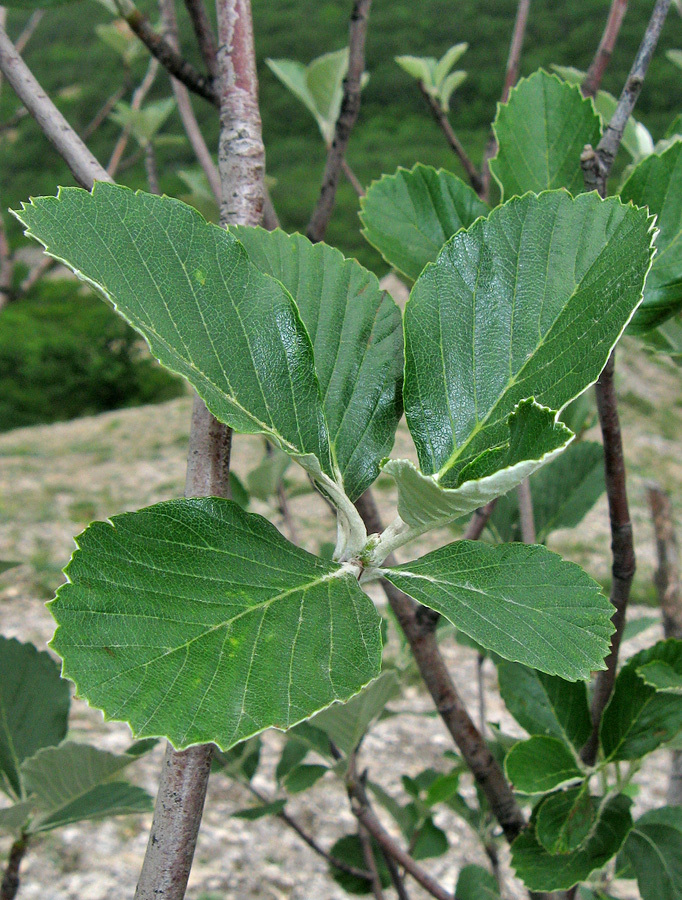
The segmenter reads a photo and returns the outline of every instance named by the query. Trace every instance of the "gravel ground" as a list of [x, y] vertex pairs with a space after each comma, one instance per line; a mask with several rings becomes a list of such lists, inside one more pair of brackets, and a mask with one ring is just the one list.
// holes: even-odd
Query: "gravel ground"
[[[23, 566], [6, 574], [0, 584], [0, 633], [45, 646], [54, 626], [44, 604], [60, 581], [59, 571], [73, 548], [72, 538], [88, 521], [179, 495], [182, 491], [190, 401], [186, 398], [161, 406], [122, 411], [52, 426], [18, 430], [0, 436], [0, 557], [25, 561]], [[339, 899], [348, 896], [327, 877], [325, 864], [278, 820], [242, 821], [230, 815], [251, 802], [245, 789], [219, 774], [212, 778], [188, 895], [189, 900]], [[40, 838], [26, 858], [19, 898], [26, 900], [112, 900], [132, 896], [144, 851], [150, 816], [140, 816], [74, 825]], [[682, 469], [677, 450], [682, 418], [678, 398], [678, 371], [631, 352], [622, 366], [623, 419], [629, 444], [632, 498], [640, 565], [633, 599], [650, 599], [654, 554], [644, 497], [645, 478], [653, 469], [681, 510]], [[449, 737], [437, 718], [420, 715], [430, 709], [429, 699], [413, 678], [391, 708], [407, 713], [378, 723], [364, 744], [362, 763], [374, 779], [404, 801], [399, 776], [417, 773], [429, 765], [446, 772]], [[354, 827], [341, 784], [327, 775], [312, 791], [290, 800], [286, 809], [326, 847]], [[603, 501], [575, 532], [558, 534], [551, 545], [601, 578], [608, 574], [608, 531]], [[435, 817], [450, 839], [451, 853], [424, 866], [452, 890], [460, 867], [468, 862], [487, 864], [479, 843], [466, 826], [446, 811]], [[318, 497], [302, 492], [289, 501], [300, 544], [313, 551], [334, 536], [331, 517]], [[101, 748], [122, 752], [131, 740], [126, 726], [103, 722], [101, 715], [79, 701], [72, 702], [71, 737], [92, 742]], [[661, 752], [648, 758], [639, 778], [638, 811], [664, 803], [668, 758]], [[442, 648], [468, 706], [476, 709], [475, 654], [446, 637]], [[275, 792], [274, 770], [283, 741], [281, 733], [267, 732], [256, 786], [271, 795]], [[497, 698], [494, 668], [485, 665], [488, 718], [509, 733], [522, 734]], [[130, 778], [154, 793], [163, 748], [159, 746], [130, 769]], [[235, 443], [235, 470], [243, 478], [263, 453], [259, 438], [238, 438]], [[376, 494], [386, 519], [394, 503], [389, 480], [380, 479]], [[627, 656], [661, 636], [657, 625], [624, 647]], [[454, 535], [449, 529], [409, 549], [416, 556]], [[254, 509], [267, 515], [286, 533], [287, 526], [275, 508], [257, 502]], [[509, 900], [526, 896], [506, 869], [505, 897]], [[292, 467], [287, 474], [291, 493], [304, 489], [305, 483]], [[409, 438], [401, 427], [395, 455], [409, 455]], [[661, 406], [652, 407], [645, 387], [655, 381]], [[427, 896], [410, 882], [411, 900]], [[651, 615], [652, 609], [635, 607], [632, 615]], [[626, 900], [632, 887], [624, 883], [618, 894]], [[0, 859], [10, 844], [0, 837]], [[464, 791], [474, 794], [469, 780]]]

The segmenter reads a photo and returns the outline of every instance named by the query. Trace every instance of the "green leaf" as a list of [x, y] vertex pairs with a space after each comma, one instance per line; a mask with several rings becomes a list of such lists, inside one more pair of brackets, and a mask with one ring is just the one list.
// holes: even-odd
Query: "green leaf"
[[357, 584], [357, 569], [321, 560], [289, 543], [271, 524], [228, 501], [212, 498], [170, 501], [92, 525], [77, 539], [78, 548], [67, 569], [69, 583], [61, 587], [50, 608], [59, 625], [51, 646], [64, 658], [64, 675], [77, 683], [79, 695], [111, 718], [128, 722], [138, 736], [166, 736], [177, 749], [212, 741], [224, 750], [270, 726], [288, 728], [337, 700], [347, 700], [379, 674], [381, 655], [380, 616]]
[[624, 844], [622, 854], [635, 871], [642, 900], [680, 900], [682, 896], [682, 809], [678, 807], [665, 807], [647, 812], [635, 823]]
[[111, 115], [112, 120], [123, 128], [127, 128], [142, 147], [146, 147], [162, 127], [175, 108], [175, 101], [172, 97], [156, 101], [148, 102], [143, 108], [137, 109], [122, 101], [116, 103], [115, 110]]
[[507, 755], [505, 761], [505, 767], [507, 775], [516, 790], [529, 794], [544, 793], [583, 776], [583, 771], [577, 764], [575, 755], [563, 741], [555, 737], [541, 736], [534, 736], [529, 739], [515, 744]]
[[499, 900], [500, 896], [499, 887], [493, 874], [480, 866], [471, 864], [465, 866], [460, 870], [455, 891], [455, 900]]
[[260, 500], [267, 500], [275, 494], [290, 463], [290, 456], [275, 448], [271, 448], [271, 453], [265, 453], [260, 463], [248, 473], [247, 480], [248, 492]]
[[505, 422], [506, 434], [500, 434], [499, 443], [483, 452], [464, 466], [460, 473], [461, 482], [453, 489], [443, 488], [438, 478], [420, 473], [409, 460], [388, 460], [383, 469], [395, 479], [398, 490], [398, 510], [400, 518], [419, 533], [469, 513], [515, 487], [566, 448], [574, 435], [561, 423], [556, 421], [557, 412], [541, 406], [531, 399], [521, 401]]
[[611, 699], [603, 714], [600, 731], [600, 738], [605, 757], [609, 760], [623, 760], [638, 759], [674, 738], [682, 727], [682, 699], [679, 695], [661, 692], [646, 683], [639, 673], [640, 669], [653, 662], [662, 662], [670, 666], [676, 672], [682, 672], [682, 642], [670, 639], [657, 644], [638, 653], [627, 661], [618, 674]]
[[0, 636], [0, 788], [15, 799], [23, 799], [24, 793], [20, 771], [22, 762], [43, 747], [59, 743], [66, 734], [70, 700], [69, 684], [60, 678], [59, 669], [48, 653], [38, 651], [35, 645]]
[[212, 771], [221, 771], [229, 777], [236, 779], [245, 778], [249, 783], [256, 773], [260, 761], [261, 745], [261, 738], [257, 736], [237, 744], [229, 750], [224, 752], [216, 748], [213, 753], [212, 764]]
[[656, 225], [659, 230], [655, 240], [656, 254], [645, 285], [644, 299], [629, 328], [633, 333], [641, 333], [651, 330], [666, 321], [682, 308], [682, 141], [677, 140], [661, 155], [652, 154], [639, 163], [620, 191], [623, 202], [632, 201], [636, 206], [648, 207], [650, 212], [657, 215]]
[[425, 800], [428, 806], [433, 806], [437, 804], [446, 802], [452, 798], [456, 793], [458, 789], [461, 773], [461, 769], [455, 769], [449, 773], [440, 776], [434, 780], [427, 790]]
[[[471, 462], [473, 471], [492, 448], [498, 454], [500, 468], [506, 459], [498, 449], [510, 440], [509, 418], [521, 400], [530, 397], [551, 410], [559, 410], [595, 381], [638, 304], [651, 257], [652, 222], [644, 210], [623, 206], [617, 198], [601, 200], [595, 192], [572, 198], [563, 190], [515, 198], [449, 240], [434, 264], [426, 268], [413, 288], [404, 316], [406, 358], [404, 393], [407, 420], [424, 475], [436, 475], [440, 487], [459, 487]], [[525, 459], [539, 460], [548, 442], [535, 435], [539, 447]]]
[[620, 793], [607, 801], [599, 811], [597, 821], [590, 836], [575, 852], [567, 854], [551, 854], [538, 842], [532, 827], [525, 830], [512, 844], [512, 867], [530, 891], [567, 890], [578, 882], [586, 880], [593, 871], [600, 868], [617, 853], [632, 825], [630, 810], [631, 800]]
[[249, 504], [250, 497], [248, 492], [238, 477], [234, 472], [230, 471], [229, 474], [229, 479], [230, 498], [235, 502], [243, 509], [247, 509]]
[[531, 735], [544, 735], [559, 738], [580, 750], [589, 737], [592, 727], [587, 694], [587, 687], [584, 681], [570, 682], [515, 663], [501, 661], [497, 667], [500, 693], [509, 711], [520, 725]]
[[454, 92], [466, 79], [467, 73], [463, 71], [457, 71], [452, 73], [445, 78], [440, 86], [438, 96], [442, 109], [448, 113], [450, 100]]
[[[582, 441], [572, 444], [554, 460], [543, 467], [532, 477], [531, 488], [537, 541], [544, 543], [552, 531], [559, 528], [572, 528], [579, 524], [605, 490], [603, 449], [601, 443]], [[518, 500], [516, 493], [511, 492], [498, 500], [489, 522], [490, 530], [503, 542], [517, 541], [521, 540]]]
[[66, 742], [56, 747], [43, 748], [22, 764], [22, 774], [40, 814], [31, 821], [30, 832], [37, 833], [50, 830], [73, 822], [130, 813], [149, 812], [153, 809], [152, 799], [144, 790], [124, 782], [111, 782], [112, 777], [136, 760], [136, 755], [116, 755], [85, 744]]
[[668, 320], [662, 325], [657, 328], [642, 335], [643, 339], [650, 348], [656, 352], [668, 354], [673, 362], [678, 366], [682, 365], [682, 324], [677, 316]]
[[265, 62], [276, 77], [302, 102], [317, 121], [318, 117], [318, 111], [313, 97], [308, 86], [306, 76], [306, 66], [299, 62], [286, 59], [266, 59]]
[[613, 627], [610, 619], [613, 609], [595, 582], [576, 565], [565, 561], [542, 546], [517, 544], [493, 546], [474, 541], [459, 541], [432, 552], [415, 561], [383, 570], [384, 576], [396, 586], [422, 604], [437, 611], [483, 646], [506, 658], [572, 681], [587, 678], [591, 671], [602, 668]]
[[360, 218], [364, 226], [362, 233], [368, 242], [378, 250], [387, 262], [412, 280], [417, 278], [427, 263], [435, 261], [445, 242], [458, 231], [471, 225], [478, 217], [487, 215], [489, 210], [472, 189], [457, 177], [448, 172], [417, 164], [410, 170], [399, 168], [393, 176], [384, 175], [371, 184], [361, 202]]
[[[329, 852], [332, 857], [361, 870], [366, 870], [366, 864], [361, 842], [357, 835], [348, 835], [339, 839], [333, 846]], [[335, 881], [348, 893], [361, 895], [372, 893], [371, 883], [367, 880], [350, 875], [330, 865], [330, 872]], [[371, 844], [376, 865], [382, 887], [387, 888], [391, 883], [390, 874], [379, 845], [371, 837]]]
[[0, 574], [1, 574], [8, 570], [22, 564], [20, 562], [10, 561], [6, 561], [0, 560]]
[[669, 664], [661, 660], [655, 660], [637, 669], [637, 673], [644, 681], [648, 685], [652, 687], [658, 692], [682, 695], [682, 672], [678, 672]]
[[276, 278], [295, 299], [302, 319], [313, 343], [316, 372], [319, 380], [334, 458], [342, 475], [346, 493], [353, 499], [359, 497], [379, 475], [379, 463], [391, 450], [402, 409], [403, 338], [401, 313], [392, 298], [380, 288], [377, 278], [354, 260], [345, 259], [339, 251], [323, 243], [313, 244], [300, 234], [288, 235], [281, 231], [269, 232], [260, 228], [231, 227], [231, 231], [244, 245], [252, 262], [261, 271]]
[[289, 772], [284, 781], [284, 786], [289, 793], [293, 794], [305, 791], [311, 787], [330, 770], [328, 766], [316, 764], [310, 765], [299, 765], [295, 767]]
[[[636, 162], [654, 151], [654, 145], [652, 137], [644, 125], [631, 116], [626, 125], [621, 145]], [[593, 100], [596, 110], [600, 117], [602, 124], [602, 129], [608, 125], [616, 109], [618, 101], [614, 96], [604, 90], [599, 90]], [[586, 76], [586, 73], [572, 67], [561, 66], [553, 64], [552, 69], [564, 80], [571, 84], [580, 85]]]
[[0, 833], [4, 833], [17, 834], [23, 830], [30, 818], [33, 804], [27, 801], [22, 801], [10, 806], [0, 809]]
[[590, 833], [595, 820], [595, 808], [586, 783], [583, 785], [553, 794], [542, 801], [539, 807], [535, 821], [536, 836], [540, 844], [551, 854], [566, 854], [577, 850]]
[[416, 860], [421, 860], [438, 857], [448, 852], [449, 848], [448, 840], [446, 834], [434, 823], [432, 818], [428, 817], [415, 834], [413, 839], [411, 856]]
[[275, 772], [276, 781], [282, 782], [291, 771], [304, 760], [311, 748], [308, 743], [300, 740], [295, 736], [288, 736], [283, 748]]
[[404, 71], [417, 80], [423, 82], [426, 88], [435, 87], [435, 73], [437, 62], [435, 58], [431, 57], [418, 57], [407, 55], [395, 56], [395, 61]]
[[454, 45], [447, 50], [436, 65], [434, 72], [434, 81], [437, 86], [442, 86], [448, 75], [454, 65], [468, 49], [468, 43], [462, 42]]
[[239, 818], [251, 821], [259, 819], [268, 816], [277, 815], [283, 810], [286, 803], [286, 799], [280, 799], [269, 803], [243, 809], [231, 814], [233, 818]]
[[316, 109], [318, 122], [323, 138], [327, 144], [331, 144], [334, 135], [335, 125], [339, 115], [343, 94], [343, 82], [348, 70], [349, 51], [347, 47], [338, 51], [327, 53], [311, 61], [306, 70], [306, 83]]
[[143, 45], [124, 20], [118, 19], [111, 22], [96, 25], [94, 30], [98, 37], [121, 57], [124, 65], [129, 67], [143, 51]]
[[499, 105], [493, 127], [498, 144], [497, 154], [490, 162], [490, 170], [500, 186], [503, 200], [532, 191], [537, 193], [550, 189], [565, 188], [576, 195], [583, 190], [583, 175], [580, 163], [580, 157], [585, 144], [597, 145], [601, 136], [600, 120], [590, 99], [583, 98], [578, 87], [563, 82], [559, 77], [541, 70], [522, 80], [511, 90], [507, 103]]
[[631, 618], [626, 622], [622, 637], [622, 642], [630, 640], [652, 627], [660, 624], [660, 616], [642, 616], [635, 619]]
[[682, 70], [682, 50], [678, 49], [670, 49], [666, 51], [666, 57], [676, 66]]
[[317, 715], [311, 722], [313, 726], [325, 732], [336, 746], [345, 754], [349, 754], [356, 748], [372, 721], [380, 715], [387, 703], [399, 693], [399, 681], [395, 671], [387, 671], [354, 698], [345, 704], [335, 704]]
[[99, 290], [146, 339], [153, 354], [166, 366], [187, 378], [217, 418], [243, 433], [264, 433], [311, 470], [334, 475], [310, 341], [290, 295], [275, 280], [257, 270], [238, 241], [225, 230], [205, 222], [196, 211], [177, 200], [138, 192], [116, 185], [97, 183], [92, 194], [77, 188], [61, 188], [58, 197], [36, 198], [15, 214], [49, 254], [61, 260], [79, 276]]

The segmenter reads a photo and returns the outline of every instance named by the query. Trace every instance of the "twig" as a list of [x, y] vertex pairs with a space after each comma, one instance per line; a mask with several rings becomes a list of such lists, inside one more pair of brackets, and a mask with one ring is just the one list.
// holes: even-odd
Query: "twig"
[[398, 900], [410, 900], [409, 895], [405, 887], [404, 880], [398, 868], [393, 859], [385, 850], [381, 849], [382, 856], [388, 870], [393, 885], [395, 889]]
[[103, 123], [107, 119], [117, 102], [122, 99], [126, 91], [126, 85], [121, 85], [105, 102], [100, 108], [87, 126], [86, 126], [81, 135], [83, 141], [87, 141]]
[[[257, 100], [257, 84], [250, 1], [246, 0], [218, 0], [217, 8], [220, 48], [218, 59], [220, 75], [221, 130], [219, 156], [222, 194], [221, 223], [255, 225], [260, 221], [263, 202], [263, 149]], [[213, 745], [200, 745], [178, 753], [168, 744], [150, 837], [135, 900], [183, 900], [189, 875], [202, 815], [213, 750]], [[216, 421], [199, 398], [195, 398], [190, 435], [186, 488], [186, 496], [227, 496], [229, 492], [229, 470], [231, 430]]]
[[595, 152], [588, 144], [581, 158], [586, 190], [596, 189], [603, 197], [606, 193], [606, 182], [622, 139], [625, 128], [641, 91], [644, 79], [672, 0], [657, 0], [648, 25], [622, 92], [616, 109]]
[[[445, 664], [435, 634], [436, 614], [418, 604], [389, 582], [384, 579], [381, 584], [401, 628], [407, 639], [420, 672], [440, 716], [488, 800], [492, 811], [510, 843], [526, 825], [522, 812], [500, 767], [468, 713]], [[367, 491], [355, 504], [370, 534], [381, 533], [382, 525], [371, 492]]]
[[[590, 765], [595, 762], [598, 750], [600, 721], [614, 684], [620, 644], [625, 623], [627, 605], [636, 564], [626, 485], [626, 474], [614, 379], [615, 360], [612, 354], [595, 387], [598, 411], [604, 446], [606, 486], [611, 527], [612, 569], [612, 582], [610, 598], [615, 610], [612, 620], [615, 628], [605, 669], [598, 674], [592, 699], [591, 711], [593, 727], [589, 740], [580, 752], [583, 760]], [[626, 124], [633, 110], [665, 20], [671, 0], [657, 0], [645, 33], [622, 92], [615, 112], [595, 151], [587, 145], [581, 159], [586, 190], [596, 188], [602, 197], [606, 195], [606, 182], [621, 141]]]
[[462, 539], [465, 540], [479, 540], [493, 512], [497, 502], [497, 497], [487, 504], [474, 511]]
[[370, 880], [372, 892], [376, 900], [384, 900], [384, 896], [381, 881], [377, 867], [372, 844], [372, 837], [364, 825], [358, 821], [358, 835], [366, 865], [370, 874]]
[[217, 58], [217, 44], [203, 0], [185, 0], [185, 5], [192, 23], [204, 64], [210, 76], [214, 79], [218, 77]]
[[438, 900], [452, 900], [451, 895], [422, 868], [397, 842], [384, 828], [372, 809], [365, 790], [362, 777], [356, 771], [354, 755], [350, 755], [346, 779], [346, 786], [351, 804], [351, 808], [358, 821], [369, 833], [384, 851], [409, 873], [430, 895]]
[[486, 658], [484, 653], [479, 652], [476, 659], [477, 681], [478, 708], [479, 716], [479, 729], [483, 737], [486, 733], [487, 719], [484, 675], [483, 670]]
[[[679, 553], [671, 502], [669, 496], [655, 483], [647, 486], [647, 494], [653, 522], [656, 540], [658, 565], [654, 578], [663, 615], [664, 634], [666, 638], [675, 638], [682, 641], [682, 589], [680, 584]], [[682, 805], [682, 752], [678, 750], [672, 751], [671, 769], [666, 800], [669, 805]]]
[[345, 157], [343, 157], [341, 163], [341, 168], [345, 176], [358, 196], [358, 197], [362, 197], [366, 194], [364, 188], [347, 161]]
[[[511, 40], [500, 103], [506, 103], [511, 89], [517, 80], [523, 43], [525, 35], [530, 6], [530, 0], [519, 0]], [[491, 175], [489, 164], [497, 149], [497, 143], [493, 134], [491, 134], [484, 152], [481, 175], [483, 186], [482, 199], [489, 200]]]
[[54, 268], [60, 264], [52, 257], [43, 256], [39, 262], [31, 269], [21, 283], [17, 292], [18, 296], [23, 296], [29, 292], [41, 278]]
[[29, 839], [27, 835], [22, 834], [12, 845], [9, 853], [8, 862], [3, 875], [2, 881], [0, 884], [0, 900], [14, 900], [19, 889], [20, 883], [20, 867], [24, 856], [28, 847]]
[[149, 190], [151, 193], [159, 195], [161, 193], [156, 156], [152, 142], [150, 141], [145, 148], [145, 168]]
[[[158, 72], [159, 64], [158, 59], [152, 58], [149, 62], [147, 70], [142, 80], [134, 92], [131, 101], [131, 110], [138, 111], [151, 88]], [[130, 123], [124, 126], [107, 165], [107, 169], [111, 176], [115, 177], [117, 171], [131, 135], [132, 127]]]
[[44, 15], [44, 10], [38, 9], [33, 12], [21, 33], [14, 43], [17, 52], [21, 54], [27, 45], [33, 35]]
[[603, 76], [610, 61], [612, 54], [628, 5], [628, 0], [612, 0], [605, 28], [598, 48], [581, 87], [582, 92], [584, 97], [594, 97], [599, 89]]
[[358, 116], [361, 99], [361, 82], [365, 64], [365, 44], [371, 0], [354, 0], [350, 21], [349, 38], [349, 58], [348, 69], [344, 84], [342, 103], [336, 124], [333, 140], [328, 152], [319, 196], [307, 229], [307, 237], [314, 242], [323, 240], [333, 210], [341, 166], [350, 135]]
[[419, 88], [431, 111], [436, 122], [443, 133], [449, 145], [458, 157], [466, 173], [472, 187], [479, 196], [483, 196], [483, 181], [479, 172], [469, 157], [454, 131], [451, 125], [447, 115], [436, 98], [429, 93], [423, 82], [419, 80]]
[[0, 68], [19, 98], [29, 111], [45, 135], [55, 147], [67, 164], [78, 183], [87, 189], [91, 188], [94, 180], [112, 181], [111, 177], [96, 159], [43, 90], [9, 39], [5, 30], [0, 25]]
[[[205, 141], [194, 112], [189, 91], [181, 82], [171, 76], [170, 79], [178, 110], [185, 132], [199, 164], [205, 174], [212, 192], [219, 204], [221, 195], [220, 176], [216, 165]], [[178, 43], [177, 22], [175, 12], [174, 0], [159, 0], [159, 4], [166, 37], [169, 43], [177, 49]], [[188, 10], [192, 2], [192, 7], [197, 6], [207, 15], [201, 0], [187, 0]], [[216, 51], [214, 43], [213, 54], [214, 69], [217, 64], [215, 56]]]
[[168, 72], [184, 84], [190, 90], [217, 106], [219, 102], [218, 94], [211, 78], [200, 73], [172, 47], [168, 41], [154, 30], [146, 16], [139, 11], [129, 0], [122, 0], [120, 7], [121, 14], [131, 29], [144, 44], [153, 57], [155, 57]]
[[533, 509], [533, 505], [531, 489], [529, 479], [525, 479], [517, 488], [521, 534], [523, 542], [529, 544], [536, 544], [536, 533]]

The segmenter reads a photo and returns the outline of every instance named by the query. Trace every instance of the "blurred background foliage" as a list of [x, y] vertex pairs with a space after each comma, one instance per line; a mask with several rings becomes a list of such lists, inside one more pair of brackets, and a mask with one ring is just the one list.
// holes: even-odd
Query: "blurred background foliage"
[[[461, 167], [432, 119], [413, 79], [393, 61], [398, 54], [437, 57], [456, 42], [468, 41], [469, 49], [458, 63], [469, 75], [454, 95], [449, 119], [476, 165], [480, 163], [502, 84], [517, 0], [429, 0], [418, 5], [408, 0], [374, 0], [366, 52], [369, 81], [364, 90], [360, 116], [350, 142], [347, 160], [363, 183], [418, 161], [447, 168], [464, 178]], [[263, 125], [272, 195], [285, 230], [304, 230], [319, 188], [326, 153], [315, 122], [268, 69], [265, 58], [289, 58], [305, 63], [325, 52], [341, 49], [347, 42], [350, 0], [253, 0]], [[96, 35], [95, 25], [112, 21], [109, 12], [94, 0], [83, 0], [48, 10], [24, 53], [28, 64], [75, 128], [82, 133], [105, 101], [126, 76], [119, 55]], [[604, 26], [610, 0], [533, 0], [521, 63], [522, 76], [555, 63], [587, 69]], [[53, 194], [57, 184], [73, 184], [71, 175], [28, 116], [0, 134], [0, 202], [5, 211], [30, 195]], [[682, 74], [665, 56], [666, 49], [682, 46], [682, 18], [672, 10], [637, 107], [637, 115], [659, 140], [682, 105]], [[383, 276], [386, 265], [360, 235], [357, 195], [343, 178], [326, 240]], [[18, 308], [0, 313], [0, 384], [13, 377], [7, 346], [22, 340], [33, 346], [47, 330], [44, 317], [34, 315], [40, 304], [53, 302], [43, 280], [22, 313]], [[174, 110], [164, 125], [156, 145], [161, 187], [167, 194], [183, 197], [188, 186], [180, 173], [197, 165]], [[618, 95], [652, 8], [649, 0], [631, 0], [603, 88]], [[88, 141], [94, 153], [106, 164], [121, 129], [110, 117]], [[102, 323], [94, 324], [90, 305], [80, 297], [76, 302], [81, 344], [96, 343]], [[217, 143], [217, 111], [195, 96], [194, 107], [210, 147]], [[151, 394], [131, 389], [126, 403], [168, 398], [169, 384], [161, 384], [152, 367], [140, 375], [155, 382]], [[200, 66], [193, 35], [182, 4], [177, 4], [184, 54]], [[117, 180], [136, 188], [147, 188], [143, 159], [118, 173]], [[126, 101], [143, 76], [149, 59], [144, 51], [132, 61]], [[0, 124], [11, 119], [19, 104], [6, 84], [0, 94]], [[7, 407], [0, 407], [0, 430], [34, 420], [29, 412], [8, 418]], [[171, 94], [166, 74], [161, 72], [148, 99], [157, 101]], [[29, 15], [10, 9], [7, 28], [16, 36]], [[5, 217], [12, 247], [25, 243], [17, 222]], [[139, 3], [154, 22], [158, 17], [154, 3]], [[65, 407], [54, 418], [70, 417], [73, 413]], [[74, 406], [96, 412], [88, 401]], [[627, 160], [621, 159], [614, 172], [616, 178]], [[50, 400], [50, 409], [61, 407], [61, 401]], [[102, 316], [114, 316], [104, 305]]]

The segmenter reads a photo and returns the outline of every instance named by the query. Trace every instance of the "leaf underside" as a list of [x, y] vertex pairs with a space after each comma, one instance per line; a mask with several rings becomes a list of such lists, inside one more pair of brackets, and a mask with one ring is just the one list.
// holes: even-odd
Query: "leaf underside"
[[94, 523], [77, 540], [78, 547], [66, 571], [69, 580], [50, 607], [59, 626], [51, 645], [64, 660], [64, 675], [76, 683], [79, 694], [111, 719], [127, 721], [138, 736], [165, 736], [177, 749], [211, 741], [224, 749], [271, 726], [287, 728], [338, 700], [346, 700], [379, 674], [381, 653], [380, 619], [373, 605], [358, 586], [356, 572], [322, 560], [294, 546], [263, 518], [249, 514], [232, 502], [217, 499], [175, 500], [113, 518], [110, 523]]

